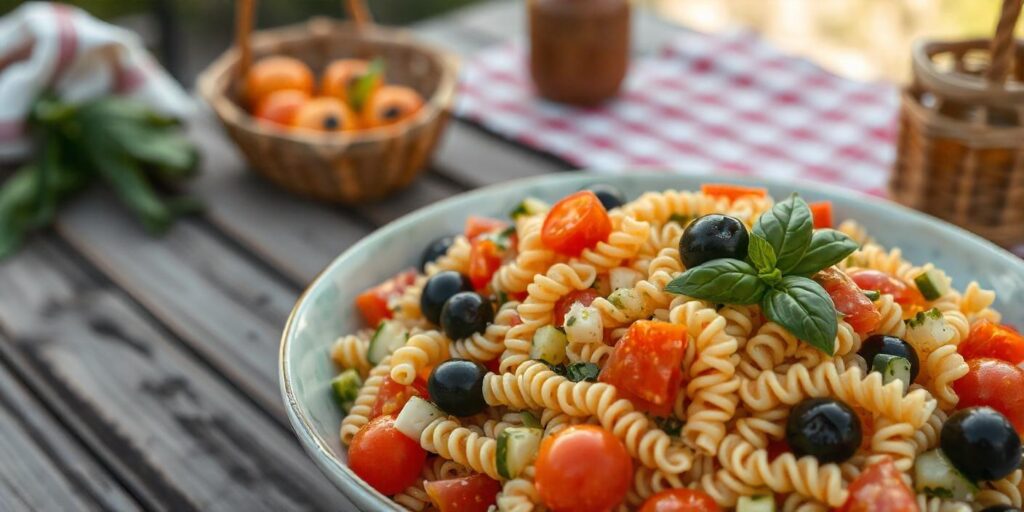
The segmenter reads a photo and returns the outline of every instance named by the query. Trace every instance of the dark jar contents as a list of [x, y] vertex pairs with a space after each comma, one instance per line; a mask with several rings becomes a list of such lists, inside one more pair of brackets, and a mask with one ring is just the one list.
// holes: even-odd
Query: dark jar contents
[[630, 27], [630, 8], [628, 0], [528, 0], [530, 27], [530, 68], [533, 80], [540, 95], [555, 101], [580, 105], [593, 105], [615, 96], [619, 89], [628, 67]]

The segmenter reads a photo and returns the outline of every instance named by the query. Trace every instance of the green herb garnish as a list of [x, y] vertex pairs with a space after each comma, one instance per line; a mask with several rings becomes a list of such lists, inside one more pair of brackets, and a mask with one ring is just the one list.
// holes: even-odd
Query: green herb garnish
[[373, 91], [375, 85], [383, 80], [384, 62], [381, 58], [376, 58], [370, 62], [365, 73], [354, 80], [348, 87], [348, 98], [353, 109], [357, 112], [361, 112]]
[[540, 360], [554, 372], [559, 375], [563, 376], [573, 382], [579, 382], [583, 381], [596, 382], [601, 368], [595, 363], [583, 362], [577, 362], [566, 365], [562, 364], [556, 365], [544, 360]]
[[656, 417], [652, 419], [656, 425], [667, 434], [671, 436], [679, 436], [684, 423], [680, 419], [673, 417]]
[[880, 298], [881, 294], [878, 290], [866, 290], [865, 292], [864, 290], [864, 295], [871, 301], [876, 301]]

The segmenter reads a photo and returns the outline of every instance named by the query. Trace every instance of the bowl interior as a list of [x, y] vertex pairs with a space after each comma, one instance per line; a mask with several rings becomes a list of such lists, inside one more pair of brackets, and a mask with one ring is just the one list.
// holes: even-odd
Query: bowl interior
[[335, 371], [327, 353], [336, 337], [362, 327], [360, 318], [352, 306], [355, 295], [400, 270], [415, 265], [424, 246], [437, 236], [460, 232], [467, 214], [478, 214], [505, 218], [524, 196], [532, 196], [552, 201], [591, 182], [606, 182], [618, 186], [632, 198], [645, 191], [670, 189], [694, 190], [707, 181], [765, 185], [777, 200], [795, 191], [809, 200], [833, 200], [836, 219], [856, 218], [882, 245], [901, 248], [906, 258], [915, 263], [933, 262], [953, 277], [955, 286], [962, 289], [971, 279], [998, 292], [997, 305], [1007, 322], [1024, 326], [1024, 311], [1010, 306], [1024, 301], [1024, 262], [984, 240], [951, 225], [884, 200], [825, 186], [707, 175], [636, 174], [621, 176], [604, 176], [580, 173], [566, 173], [506, 183], [457, 196], [406, 216], [368, 236], [335, 260], [312, 284], [298, 302], [283, 335], [281, 357], [282, 387], [291, 422], [304, 446], [328, 477], [362, 508], [378, 510], [392, 505], [383, 496], [366, 486], [345, 468], [346, 454], [337, 437], [342, 414], [332, 400], [328, 384]]

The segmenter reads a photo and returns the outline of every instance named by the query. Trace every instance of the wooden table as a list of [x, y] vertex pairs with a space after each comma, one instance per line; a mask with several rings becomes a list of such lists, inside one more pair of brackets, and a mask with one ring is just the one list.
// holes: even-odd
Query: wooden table
[[[278, 385], [278, 345], [283, 324], [303, 287], [331, 260], [358, 239], [407, 212], [476, 186], [567, 169], [565, 164], [512, 145], [467, 124], [452, 121], [431, 167], [409, 189], [379, 204], [348, 208], [309, 203], [283, 193], [248, 172], [236, 151], [206, 113], [189, 127], [203, 154], [203, 174], [190, 188], [208, 205], [204, 216], [181, 221], [163, 239], [150, 238], [109, 194], [97, 190], [68, 205], [54, 229], [33, 238], [20, 253], [0, 265], [0, 495], [0, 511], [41, 510], [351, 510], [355, 509], [319, 472], [299, 446], [286, 419]], [[414, 27], [421, 37], [462, 54], [524, 33], [522, 3], [501, 1], [471, 8]], [[675, 28], [641, 13], [635, 21], [636, 51], [649, 52]]]

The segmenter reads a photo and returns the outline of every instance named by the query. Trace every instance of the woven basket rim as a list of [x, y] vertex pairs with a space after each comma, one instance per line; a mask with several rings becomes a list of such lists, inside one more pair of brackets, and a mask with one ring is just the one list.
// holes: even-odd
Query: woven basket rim
[[442, 113], [450, 108], [454, 100], [460, 63], [458, 57], [431, 44], [423, 42], [406, 30], [375, 25], [357, 30], [353, 22], [322, 17], [314, 17], [305, 22], [258, 31], [252, 34], [252, 46], [257, 54], [273, 41], [300, 41], [313, 38], [313, 32], [326, 30], [347, 32], [356, 37], [372, 42], [403, 45], [434, 60], [441, 67], [441, 76], [433, 94], [413, 117], [400, 124], [350, 132], [320, 133], [309, 131], [279, 129], [259, 122], [227, 95], [227, 90], [234, 81], [232, 70], [239, 60], [238, 47], [230, 47], [200, 73], [196, 81], [196, 90], [224, 122], [256, 135], [272, 139], [285, 140], [334, 149], [355, 145], [374, 144], [395, 138], [409, 131], [431, 123]]
[[[991, 38], [973, 38], [954, 41], [934, 39], [922, 39], [915, 42], [912, 48], [912, 70], [915, 80], [921, 83], [926, 89], [940, 93], [944, 96], [985, 104], [1008, 106], [1024, 103], [1024, 84], [1016, 81], [1011, 78], [1004, 83], [996, 84], [987, 82], [984, 77], [957, 72], [949, 73], [941, 73], [934, 66], [932, 55], [950, 52], [973, 50], [988, 50]], [[1017, 40], [1013, 51], [1018, 54], [1024, 52], [1024, 41]]]

